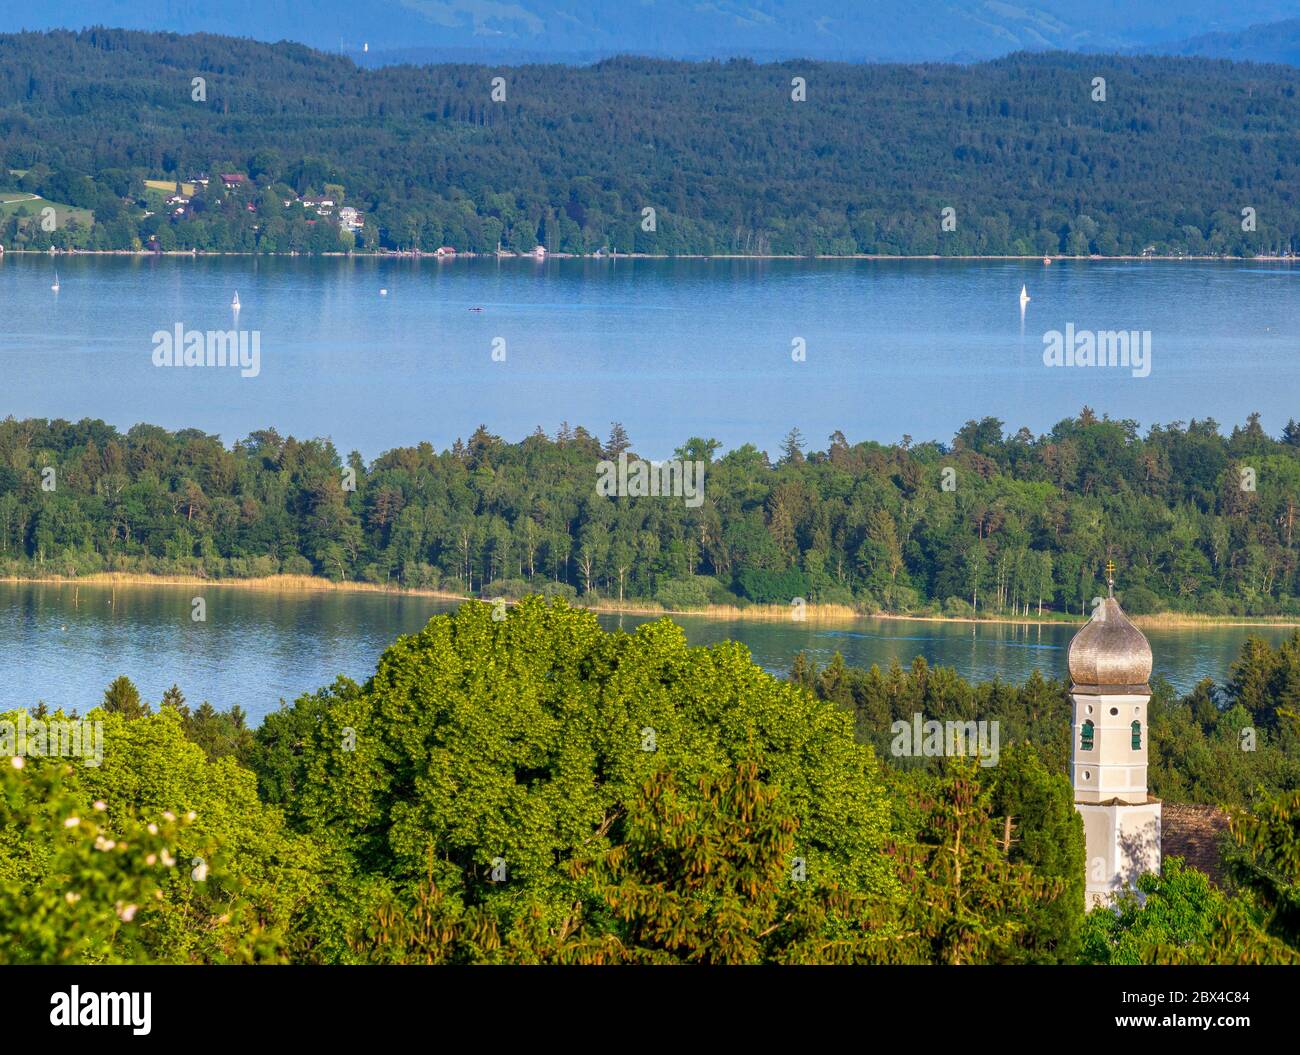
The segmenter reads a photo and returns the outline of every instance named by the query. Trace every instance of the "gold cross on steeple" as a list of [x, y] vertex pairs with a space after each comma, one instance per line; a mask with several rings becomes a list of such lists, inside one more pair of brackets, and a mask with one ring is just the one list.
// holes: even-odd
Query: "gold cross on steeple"
[[1107, 578], [1108, 591], [1113, 597], [1113, 592], [1115, 565], [1112, 560], [1107, 560], [1105, 567]]

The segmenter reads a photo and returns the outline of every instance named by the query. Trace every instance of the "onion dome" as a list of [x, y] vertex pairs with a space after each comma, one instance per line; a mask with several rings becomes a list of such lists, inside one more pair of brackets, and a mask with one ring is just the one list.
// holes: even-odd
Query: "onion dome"
[[1148, 680], [1153, 666], [1152, 650], [1146, 638], [1124, 613], [1112, 594], [1097, 606], [1091, 619], [1072, 639], [1068, 649], [1068, 665], [1074, 691], [1091, 689], [1099, 691], [1120, 692], [1126, 689], [1149, 694]]

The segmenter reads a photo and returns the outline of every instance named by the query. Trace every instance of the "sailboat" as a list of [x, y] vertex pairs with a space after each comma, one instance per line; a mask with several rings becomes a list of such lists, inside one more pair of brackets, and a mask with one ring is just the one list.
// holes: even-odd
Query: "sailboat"
[[60, 282], [58, 274], [56, 269], [55, 275], [54, 282], [50, 288], [54, 292], [59, 292], [60, 288]]
[[236, 291], [232, 300], [231, 307], [233, 311], [239, 311], [241, 307], [239, 297], [237, 291]]
[[1020, 307], [1023, 310], [1031, 298], [1027, 291], [1026, 285], [1022, 285], [1022, 289], [1019, 298]]

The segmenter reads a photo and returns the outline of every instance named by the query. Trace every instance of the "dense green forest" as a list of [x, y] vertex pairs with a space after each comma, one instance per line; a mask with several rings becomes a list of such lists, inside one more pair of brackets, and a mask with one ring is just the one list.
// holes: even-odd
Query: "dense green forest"
[[[0, 36], [0, 189], [42, 196], [62, 211], [57, 231], [38, 225], [39, 200], [0, 207], [0, 241], [9, 246], [324, 252], [351, 248], [436, 249], [590, 252], [836, 254], [1252, 254], [1295, 251], [1300, 233], [1300, 70], [1201, 59], [1022, 54], [979, 65], [900, 65], [696, 63], [620, 57], [588, 67], [530, 66], [506, 69], [460, 65], [359, 69], [348, 60], [290, 44], [266, 45], [232, 38], [98, 30]], [[144, 179], [184, 180], [201, 172], [213, 179], [179, 218], [149, 198]], [[329, 191], [364, 217], [356, 236], [286, 200]], [[225, 194], [219, 173], [247, 175], [251, 185]], [[955, 230], [940, 229], [943, 209], [955, 209]], [[492, 79], [504, 77], [504, 100], [492, 100]], [[793, 78], [803, 78], [806, 100], [794, 101]]]
[[[1245, 760], [1261, 783], [1232, 819], [1221, 887], [1173, 857], [1140, 882], [1147, 898], [1084, 914], [1082, 825], [1054, 746], [1065, 697], [1061, 685], [968, 687], [947, 670], [889, 674], [883, 682], [898, 704], [962, 710], [974, 698], [1019, 725], [992, 769], [951, 758], [932, 768], [896, 764], [853, 735], [872, 717], [879, 672], [810, 671], [782, 681], [757, 668], [740, 644], [688, 648], [683, 631], [665, 618], [628, 634], [603, 632], [592, 613], [531, 597], [498, 619], [492, 605], [470, 602], [390, 646], [364, 686], [344, 678], [273, 713], [252, 733], [233, 715], [191, 710], [174, 687], [155, 711], [120, 677], [90, 715], [104, 723], [104, 762], [97, 768], [30, 756], [0, 762], [0, 962], [616, 963], [1300, 963], [1296, 834], [1300, 810], [1293, 723], [1300, 636], [1279, 651], [1251, 642], [1229, 685], [1152, 706], [1152, 744], [1201, 726], [1238, 723], [1238, 709], [1265, 723], [1265, 751]], [[1215, 794], [1194, 778], [1221, 779], [1190, 753], [1153, 755], [1153, 767], [1171, 789], [1175, 769], [1194, 795]]]
[[1300, 425], [1290, 423], [1279, 440], [1266, 435], [1255, 416], [1226, 435], [1213, 420], [1152, 426], [1141, 436], [1137, 422], [1109, 420], [1086, 408], [1039, 437], [991, 419], [966, 424], [950, 442], [851, 443], [837, 431], [824, 451], [808, 450], [796, 429], [772, 456], [746, 445], [722, 455], [715, 440], [690, 438], [677, 453], [706, 463], [702, 505], [661, 497], [604, 497], [597, 493], [598, 461], [636, 450], [620, 425], [603, 442], [579, 426], [510, 443], [482, 428], [440, 453], [427, 443], [387, 452], [368, 465], [354, 451], [345, 462], [327, 439], [295, 440], [264, 429], [226, 448], [217, 436], [138, 425], [123, 433], [101, 421], [0, 421], [0, 576], [74, 575], [105, 571], [247, 577], [286, 573], [509, 598], [535, 592], [606, 601], [655, 600], [673, 611], [712, 603], [790, 605], [794, 598], [880, 610], [950, 614], [1080, 615], [1103, 589], [1100, 578], [1106, 560], [1117, 562], [1125, 607], [1136, 614], [1164, 610], [1227, 615], [1300, 615], [1300, 583], [1294, 527], [1300, 501]]

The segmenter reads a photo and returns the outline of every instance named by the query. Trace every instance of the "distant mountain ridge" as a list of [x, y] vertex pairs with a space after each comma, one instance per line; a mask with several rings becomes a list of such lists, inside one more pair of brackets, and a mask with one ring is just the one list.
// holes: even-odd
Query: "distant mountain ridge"
[[1206, 48], [1226, 47], [1232, 35], [1297, 16], [1295, 0], [1183, 0], [1177, 6], [1121, 0], [1033, 0], [1017, 3], [994, 0], [743, 0], [717, 0], [705, 6], [692, 0], [655, 0], [643, 3], [611, 0], [315, 0], [309, 5], [278, 0], [224, 0], [219, 4], [197, 5], [187, 0], [102, 0], [90, 6], [75, 0], [0, 0], [0, 32], [98, 25], [182, 33], [205, 32], [272, 42], [284, 39], [355, 56], [365, 65], [407, 61], [590, 61], [618, 53], [683, 58], [744, 56], [760, 59], [811, 58], [852, 61], [929, 61], [989, 59], [1020, 50], [1122, 51], [1168, 49], [1203, 40]]
[[1201, 35], [1158, 50], [1161, 54], [1217, 58], [1239, 61], [1300, 65], [1300, 18], [1253, 26], [1243, 31], [1232, 33], [1220, 32]]

